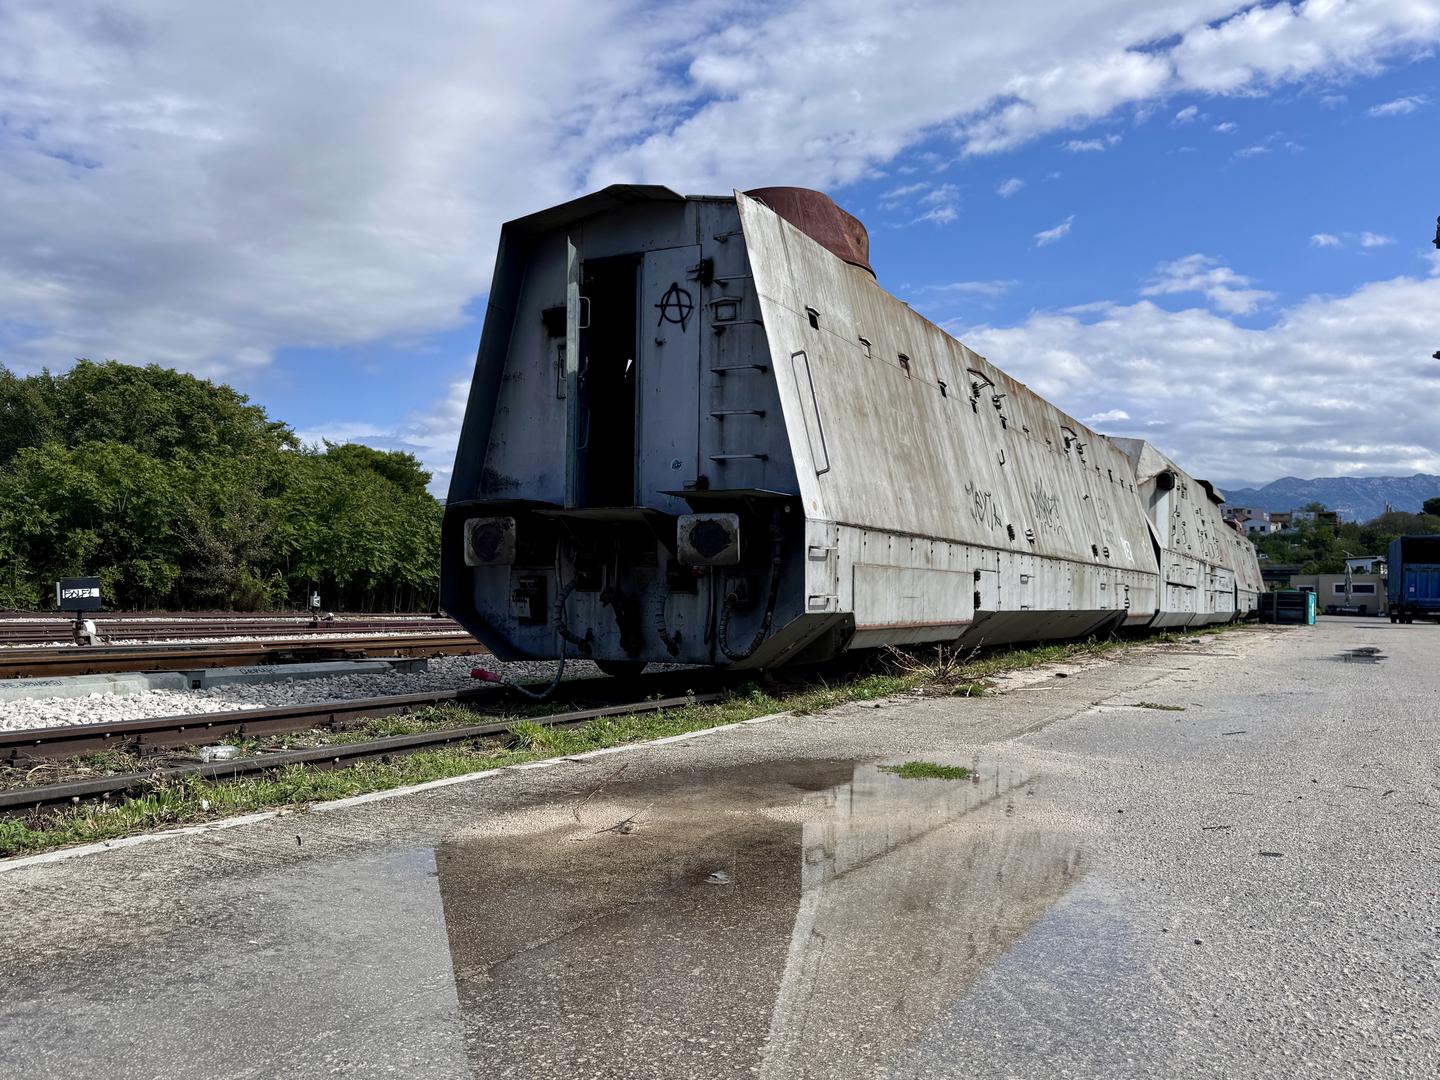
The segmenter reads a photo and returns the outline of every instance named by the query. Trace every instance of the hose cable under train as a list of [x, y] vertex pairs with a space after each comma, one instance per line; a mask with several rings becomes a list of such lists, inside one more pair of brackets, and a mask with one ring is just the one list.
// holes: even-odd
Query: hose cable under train
[[[573, 578], [558, 594], [553, 609], [553, 620], [560, 638], [576, 646], [584, 656], [588, 656], [593, 652], [594, 628], [588, 628], [583, 638], [576, 635], [569, 629], [565, 611], [565, 604], [570, 594], [575, 590], [576, 582]], [[557, 561], [557, 581], [559, 580]]]
[[753, 655], [768, 635], [773, 623], [775, 606], [777, 601], [784, 549], [783, 532], [778, 524], [772, 521], [770, 528], [772, 539], [771, 569], [764, 615], [755, 636], [746, 649], [739, 652], [732, 649], [728, 640], [728, 628], [730, 617], [739, 600], [739, 594], [732, 589], [727, 595], [723, 605], [717, 633], [718, 646], [727, 658], [735, 662], [742, 661]]
[[[541, 690], [532, 690], [507, 676], [500, 676], [478, 667], [472, 671], [472, 676], [480, 678], [506, 686], [529, 699], [537, 701], [547, 700], [555, 691], [562, 679], [567, 659], [564, 645], [566, 641], [576, 644], [586, 655], [590, 654], [594, 631], [589, 629], [585, 638], [579, 638], [567, 629], [565, 614], [565, 602], [576, 587], [574, 579], [557, 594], [553, 609], [553, 621], [556, 627], [558, 661], [550, 682]], [[560, 581], [561, 563], [557, 550], [556, 581]]]
[[555, 691], [562, 679], [566, 663], [562, 643], [560, 654], [555, 671], [549, 684], [539, 691], [532, 690], [508, 677], [502, 677], [501, 682], [511, 689], [532, 700], [541, 701], [548, 699]]
[[670, 597], [670, 590], [663, 583], [657, 595], [654, 610], [654, 629], [671, 657], [679, 656], [682, 635], [680, 631], [670, 632], [668, 627], [667, 616], [667, 608]]

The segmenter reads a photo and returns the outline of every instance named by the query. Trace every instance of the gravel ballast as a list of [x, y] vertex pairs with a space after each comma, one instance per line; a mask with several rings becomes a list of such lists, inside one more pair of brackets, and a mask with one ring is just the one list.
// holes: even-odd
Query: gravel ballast
[[[427, 671], [411, 673], [361, 674], [318, 679], [287, 680], [258, 684], [233, 684], [198, 691], [152, 691], [121, 695], [99, 693], [79, 698], [38, 698], [0, 703], [0, 731], [81, 724], [119, 722], [169, 716], [221, 712], [361, 698], [462, 689], [484, 685], [471, 677], [471, 669], [481, 666], [511, 679], [547, 680], [554, 675], [554, 663], [549, 661], [502, 662], [485, 653], [431, 658]], [[566, 664], [565, 677], [589, 677], [600, 673], [591, 661], [571, 659]]]

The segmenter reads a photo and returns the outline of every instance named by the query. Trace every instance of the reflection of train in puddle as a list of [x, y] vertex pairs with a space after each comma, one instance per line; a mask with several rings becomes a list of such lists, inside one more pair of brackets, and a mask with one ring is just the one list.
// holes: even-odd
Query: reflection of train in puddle
[[808, 762], [716, 770], [630, 785], [615, 783], [573, 805], [540, 807], [506, 823], [504, 834], [461, 835], [436, 850], [440, 887], [471, 1065], [479, 1076], [590, 1075], [669, 1077], [704, 1065], [705, 1075], [801, 1077], [843, 1060], [849, 1073], [870, 1076], [937, 1023], [985, 970], [1045, 913], [1082, 872], [1074, 840], [1032, 825], [1025, 810], [1035, 788], [1024, 776], [982, 770], [972, 781], [906, 780], [867, 765]]

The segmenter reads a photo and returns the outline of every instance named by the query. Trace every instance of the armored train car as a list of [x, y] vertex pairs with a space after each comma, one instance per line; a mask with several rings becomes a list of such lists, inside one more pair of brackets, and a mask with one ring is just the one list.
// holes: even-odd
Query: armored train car
[[615, 186], [505, 225], [444, 520], [441, 605], [502, 659], [589, 656], [617, 674], [659, 661], [758, 667], [822, 660], [846, 649], [928, 642], [989, 644], [1075, 637], [1126, 627], [1178, 627], [1228, 621], [1253, 610], [1263, 587], [1253, 546], [1221, 517], [1222, 494], [1144, 441], [1106, 438], [1057, 409], [878, 286], [870, 266], [864, 226], [817, 191], [777, 187], [721, 197], [682, 197], [663, 187]]

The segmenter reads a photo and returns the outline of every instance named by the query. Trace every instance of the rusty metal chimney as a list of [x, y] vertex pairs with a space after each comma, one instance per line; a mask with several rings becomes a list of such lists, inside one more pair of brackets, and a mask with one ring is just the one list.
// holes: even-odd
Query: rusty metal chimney
[[863, 269], [875, 276], [869, 261], [868, 231], [858, 219], [841, 208], [827, 194], [811, 189], [781, 186], [748, 190], [745, 194], [762, 202], [778, 215], [844, 261]]

